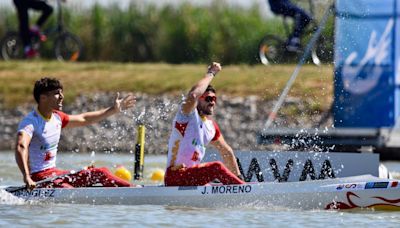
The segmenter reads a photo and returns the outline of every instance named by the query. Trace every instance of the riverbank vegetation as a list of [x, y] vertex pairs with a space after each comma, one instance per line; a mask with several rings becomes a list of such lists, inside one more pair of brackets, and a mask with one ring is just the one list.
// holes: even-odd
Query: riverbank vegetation
[[[62, 81], [65, 87], [66, 100], [71, 101], [81, 94], [89, 94], [95, 92], [100, 92], [130, 91], [155, 95], [168, 93], [173, 94], [186, 94], [190, 87], [206, 72], [206, 64], [149, 64], [102, 62], [76, 63], [63, 63], [55, 61], [34, 61], [6, 62], [0, 61], [0, 103], [7, 107], [15, 107], [26, 102], [33, 102], [32, 93], [32, 88], [35, 80], [45, 76], [57, 77]], [[294, 69], [295, 65], [284, 64], [267, 66], [259, 65], [233, 65], [223, 66], [223, 70], [212, 82], [220, 94], [231, 96], [246, 96], [255, 95], [267, 100], [276, 100], [283, 89]], [[324, 65], [320, 67], [312, 65], [305, 65], [302, 69], [288, 96], [307, 100], [320, 109], [324, 110], [328, 109], [331, 103], [333, 88], [333, 70], [331, 65]]]
[[[96, 4], [89, 8], [79, 9], [64, 7], [64, 21], [69, 30], [78, 35], [83, 41], [85, 48], [80, 60], [87, 61], [147, 62], [186, 63], [207, 63], [213, 58], [225, 64], [253, 64], [259, 62], [257, 58], [259, 41], [266, 34], [281, 36], [286, 40], [285, 30], [281, 17], [266, 18], [257, 6], [247, 9], [232, 6], [226, 1], [214, 0], [210, 6], [195, 6], [188, 3], [176, 6], [165, 5], [157, 7], [153, 5], [146, 5], [133, 1], [128, 8], [122, 9], [116, 5], [107, 7]], [[0, 9], [0, 36], [4, 35], [7, 30], [16, 30], [18, 26], [16, 14], [14, 9]], [[322, 59], [327, 62], [332, 62], [332, 43], [322, 48]], [[50, 37], [41, 53], [42, 58], [52, 58], [51, 45], [52, 38]], [[332, 15], [322, 35], [327, 37], [333, 38], [333, 17]], [[54, 10], [54, 14], [46, 25], [53, 28], [56, 23], [56, 15]], [[32, 13], [32, 22], [37, 18], [38, 13]], [[316, 9], [324, 9], [325, 7], [317, 5]], [[309, 40], [306, 38], [303, 45]]]

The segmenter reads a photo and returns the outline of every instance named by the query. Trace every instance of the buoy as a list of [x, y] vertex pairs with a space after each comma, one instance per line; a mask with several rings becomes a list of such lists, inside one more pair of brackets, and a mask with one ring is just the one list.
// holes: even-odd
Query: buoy
[[132, 175], [130, 171], [123, 166], [122, 165], [118, 165], [114, 173], [116, 176], [129, 182], [132, 180]]
[[164, 176], [165, 174], [163, 170], [159, 169], [156, 169], [158, 170], [153, 171], [151, 176], [151, 180], [156, 182], [160, 182], [164, 181]]

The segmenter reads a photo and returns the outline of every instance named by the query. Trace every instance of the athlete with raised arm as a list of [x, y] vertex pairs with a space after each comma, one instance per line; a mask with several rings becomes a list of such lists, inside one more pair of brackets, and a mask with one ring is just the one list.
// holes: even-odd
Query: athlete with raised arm
[[[173, 121], [172, 132], [169, 140], [167, 168], [164, 181], [166, 186], [194, 186], [205, 185], [213, 180], [217, 179], [224, 184], [244, 184], [232, 149], [226, 142], [217, 124], [211, 117], [217, 102], [216, 91], [210, 84], [213, 79], [222, 68], [220, 64], [215, 62], [209, 66], [206, 74], [190, 91], [178, 111]], [[201, 161], [205, 154], [206, 147], [210, 142], [220, 153], [224, 163], [219, 161], [203, 163]]]
[[98, 168], [90, 167], [75, 173], [69, 171], [56, 168], [56, 161], [58, 145], [60, 138], [62, 128], [68, 128], [86, 126], [100, 121], [112, 115], [119, 113], [123, 110], [133, 107], [136, 101], [135, 97], [130, 94], [122, 99], [117, 95], [113, 106], [101, 110], [74, 115], [69, 115], [62, 112], [63, 102], [63, 86], [59, 80], [52, 78], [43, 78], [35, 82], [33, 94], [38, 105], [36, 109], [32, 110], [19, 124], [17, 138], [15, 155], [18, 166], [23, 176], [23, 179], [28, 189], [32, 189], [36, 187], [36, 182], [50, 178], [60, 176], [47, 183], [41, 185], [41, 187], [60, 187], [64, 188], [79, 187], [87, 187], [99, 184], [106, 187], [127, 187], [132, 185], [128, 182], [115, 176], [106, 168]]

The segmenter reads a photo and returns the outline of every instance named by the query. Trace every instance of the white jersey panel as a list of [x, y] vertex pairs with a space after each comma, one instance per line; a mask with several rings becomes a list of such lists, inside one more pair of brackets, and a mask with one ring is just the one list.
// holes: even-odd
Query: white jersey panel
[[168, 156], [167, 167], [183, 164], [187, 167], [191, 167], [200, 163], [204, 156], [205, 155], [206, 147], [213, 139], [216, 135], [217, 130], [212, 120], [200, 117], [196, 108], [188, 115], [183, 114], [180, 107], [174, 119], [172, 127], [172, 132], [169, 140], [168, 151]]
[[61, 115], [65, 115], [64, 113], [56, 112], [53, 113], [51, 118], [47, 122], [36, 110], [32, 110], [20, 123], [18, 128], [18, 132], [25, 132], [31, 137], [31, 141], [29, 147], [29, 160], [30, 172], [31, 174], [37, 172], [50, 168], [56, 167], [56, 158], [59, 140], [60, 140], [61, 131], [63, 124], [63, 120]]

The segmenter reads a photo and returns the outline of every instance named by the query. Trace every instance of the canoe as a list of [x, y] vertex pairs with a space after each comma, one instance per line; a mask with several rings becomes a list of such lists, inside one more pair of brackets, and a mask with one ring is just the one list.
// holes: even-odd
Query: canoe
[[155, 205], [182, 206], [206, 208], [217, 208], [253, 206], [272, 206], [297, 209], [344, 209], [371, 208], [377, 210], [400, 210], [400, 193], [399, 180], [380, 178], [368, 175], [341, 178], [295, 182], [270, 182], [248, 183], [244, 185], [220, 185], [177, 187], [153, 186], [128, 187], [112, 188], [99, 187], [64, 189], [35, 189], [29, 192], [24, 189], [13, 191], [16, 187], [2, 187], [5, 191], [10, 191], [14, 195], [27, 201], [56, 203], [101, 205], [105, 204], [120, 205]]

